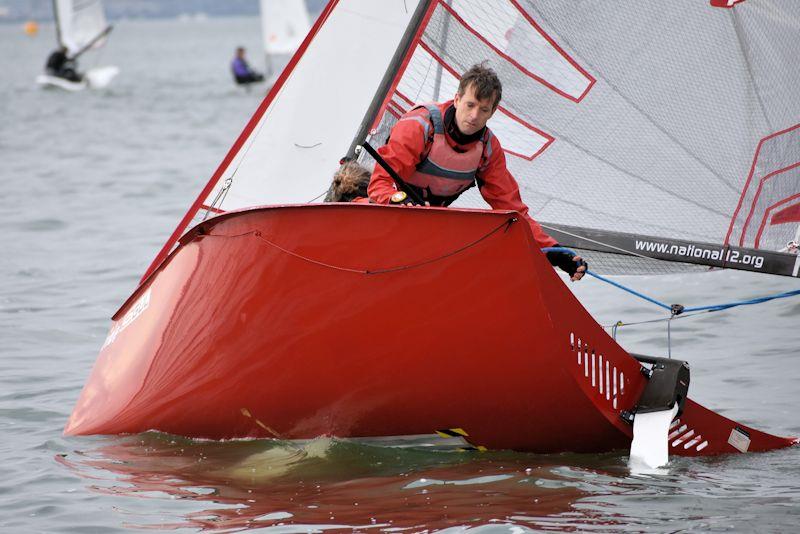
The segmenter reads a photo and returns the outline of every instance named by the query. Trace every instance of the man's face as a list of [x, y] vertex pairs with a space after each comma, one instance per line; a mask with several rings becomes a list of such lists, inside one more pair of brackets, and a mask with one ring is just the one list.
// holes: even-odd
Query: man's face
[[470, 84], [466, 89], [463, 95], [456, 94], [454, 98], [454, 106], [456, 110], [455, 117], [457, 127], [463, 134], [468, 135], [474, 134], [484, 127], [495, 111], [493, 96], [482, 100], [478, 100], [475, 94], [475, 88], [474, 84]]

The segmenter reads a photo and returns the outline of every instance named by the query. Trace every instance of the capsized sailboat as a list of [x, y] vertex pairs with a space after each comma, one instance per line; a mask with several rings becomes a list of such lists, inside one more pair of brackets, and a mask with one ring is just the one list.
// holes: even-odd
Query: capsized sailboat
[[[796, 2], [747, 0], [730, 9], [692, 0], [652, 3], [491, 0], [409, 1], [334, 0], [329, 3], [279, 79], [127, 301], [114, 316], [110, 332], [64, 432], [69, 435], [131, 433], [154, 429], [192, 437], [305, 439], [323, 435], [371, 439], [431, 435], [462, 440], [466, 446], [534, 451], [605, 451], [629, 446], [637, 418], [653, 411], [676, 411], [666, 431], [670, 454], [699, 455], [769, 450], [797, 443], [734, 422], [688, 399], [689, 367], [682, 361], [629, 354], [598, 325], [555, 274], [515, 212], [490, 211], [472, 194], [450, 209], [318, 203], [342, 154], [370, 160], [356, 149], [365, 139], [382, 144], [391, 126], [415, 103], [452, 97], [461, 71], [487, 59], [504, 80], [503, 102], [491, 122], [532, 213], [564, 244], [584, 247], [595, 271], [616, 273], [711, 264], [712, 257], [681, 250], [676, 239], [702, 250], [701, 243], [714, 243], [724, 267], [777, 272], [798, 261], [782, 242], [798, 227], [791, 208], [799, 203], [800, 103], [793, 95], [800, 75], [792, 50], [800, 9]], [[621, 241], [636, 235], [641, 246]]]
[[[85, 52], [102, 47], [113, 27], [106, 20], [102, 0], [53, 0], [56, 34], [59, 45], [65, 47], [67, 56], [70, 61], [74, 61]], [[37, 84], [43, 87], [52, 87], [70, 91], [78, 91], [86, 88], [101, 89], [107, 87], [120, 71], [116, 65], [90, 68], [78, 79], [73, 80], [50, 73], [40, 74], [36, 79]]]

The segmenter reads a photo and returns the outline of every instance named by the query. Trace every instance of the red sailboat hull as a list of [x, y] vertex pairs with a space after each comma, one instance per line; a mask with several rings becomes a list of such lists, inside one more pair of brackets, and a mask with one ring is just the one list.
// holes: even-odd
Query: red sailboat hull
[[[259, 208], [229, 213], [204, 222], [187, 233], [166, 261], [139, 287], [114, 318], [111, 331], [65, 430], [68, 435], [136, 433], [151, 429], [197, 438], [258, 438], [303, 439], [326, 435], [349, 437], [415, 436], [443, 431], [461, 435], [475, 447], [537, 451], [605, 451], [629, 446], [633, 429], [619, 415], [634, 408], [647, 382], [640, 372], [641, 365], [610, 338], [566, 288], [542, 254], [530, 252], [535, 245], [528, 225], [513, 212], [329, 204]], [[793, 439], [775, 437], [735, 423], [689, 401], [679, 423], [675, 424], [670, 452], [687, 455], [736, 452], [729, 438], [734, 428], [750, 438], [745, 450], [767, 450], [795, 443]]]

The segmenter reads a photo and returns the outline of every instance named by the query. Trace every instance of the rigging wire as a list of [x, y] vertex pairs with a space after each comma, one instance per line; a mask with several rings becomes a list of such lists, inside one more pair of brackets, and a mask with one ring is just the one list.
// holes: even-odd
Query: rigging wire
[[[667, 346], [668, 358], [671, 358], [671, 325], [673, 320], [692, 317], [705, 313], [718, 312], [740, 306], [759, 304], [768, 301], [800, 295], [800, 290], [793, 290], [765, 296], [719, 304], [701, 306], [685, 307], [678, 305], [669, 306], [663, 303], [625, 286], [601, 276], [587, 269], [586, 274], [612, 285], [670, 311], [670, 315], [664, 318], [628, 323], [618, 321], [610, 326], [604, 326], [604, 328], [611, 328], [612, 338], [616, 341], [618, 329], [623, 326], [629, 326], [667, 321]], [[683, 312], [693, 312], [683, 316]]]
[[758, 304], [776, 299], [787, 298], [793, 296], [800, 295], [800, 290], [787, 291], [755, 298], [735, 301], [725, 303], [699, 306], [685, 307], [681, 306], [680, 311], [676, 311], [675, 307], [681, 305], [668, 305], [633, 289], [611, 280], [587, 269], [586, 274], [619, 288], [669, 311], [674, 315], [679, 315], [684, 312], [713, 311], [720, 311], [740, 306]]
[[[587, 269], [586, 274], [649, 302], [670, 312], [669, 317], [655, 319], [629, 323], [618, 321], [612, 325], [602, 327], [611, 330], [612, 338], [616, 340], [618, 329], [623, 326], [629, 326], [667, 321], [667, 341], [668, 355], [671, 359], [671, 322], [675, 319], [692, 317], [704, 313], [718, 312], [740, 306], [760, 304], [768, 301], [800, 295], [800, 289], [777, 293], [764, 296], [718, 304], [694, 306], [687, 307], [680, 304], [667, 304], [599, 274]], [[545, 247], [542, 251], [560, 251], [575, 254], [571, 249], [564, 247]]]

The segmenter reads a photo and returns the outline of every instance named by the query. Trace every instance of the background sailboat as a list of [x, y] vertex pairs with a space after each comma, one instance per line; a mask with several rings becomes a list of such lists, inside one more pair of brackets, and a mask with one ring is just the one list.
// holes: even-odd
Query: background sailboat
[[[74, 61], [88, 51], [103, 47], [112, 28], [106, 20], [102, 0], [53, 0], [56, 34], [59, 45], [66, 48], [68, 58]], [[101, 89], [109, 85], [120, 70], [115, 66], [94, 67], [86, 71], [80, 81], [73, 81], [47, 73], [39, 75], [36, 80], [40, 86], [55, 87], [71, 91], [81, 90], [87, 88]]]
[[265, 78], [269, 84], [273, 83], [286, 65], [311, 28], [311, 21], [305, 0], [261, 0], [260, 5], [263, 42], [266, 60]]

